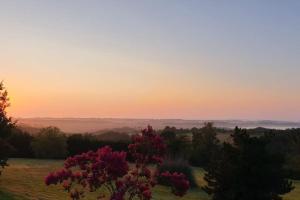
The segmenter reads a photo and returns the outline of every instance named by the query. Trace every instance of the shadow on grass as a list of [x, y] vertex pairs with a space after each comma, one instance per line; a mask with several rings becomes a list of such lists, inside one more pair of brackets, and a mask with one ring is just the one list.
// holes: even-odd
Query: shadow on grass
[[5, 192], [1, 190], [0, 191], [0, 199], [3, 200], [26, 200], [23, 198], [18, 198], [12, 194], [8, 193], [9, 192]]

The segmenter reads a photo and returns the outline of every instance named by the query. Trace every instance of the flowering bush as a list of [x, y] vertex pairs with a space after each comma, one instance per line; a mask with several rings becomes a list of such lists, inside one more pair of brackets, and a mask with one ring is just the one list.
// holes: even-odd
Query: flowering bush
[[189, 181], [187, 180], [186, 179], [185, 175], [181, 173], [176, 173], [178, 172], [171, 173], [167, 171], [167, 172], [162, 173], [161, 176], [169, 180], [172, 187], [172, 191], [175, 195], [179, 196], [183, 196], [189, 188]]
[[[83, 197], [86, 190], [93, 192], [100, 188], [106, 188], [109, 193], [109, 200], [131, 200], [135, 198], [142, 200], [148, 200], [152, 198], [151, 190], [157, 183], [157, 178], [160, 176], [167, 178], [170, 182], [173, 194], [179, 196], [183, 196], [189, 188], [189, 182], [183, 174], [179, 173], [173, 173], [165, 172], [160, 174], [157, 170], [158, 167], [163, 160], [166, 147], [161, 137], [152, 130], [149, 125], [148, 128], [142, 131], [142, 134], [133, 136], [133, 143], [128, 146], [129, 152], [134, 161], [134, 165], [129, 165], [126, 158], [128, 153], [122, 152], [114, 151], [108, 146], [99, 149], [95, 152], [91, 151], [83, 154], [70, 157], [65, 161], [64, 168], [58, 171], [50, 173], [45, 179], [46, 185], [55, 184], [62, 184], [63, 188], [70, 194], [71, 199], [77, 200]], [[148, 166], [152, 164], [157, 167], [155, 170], [150, 170]], [[99, 194], [98, 199], [106, 198], [104, 194]]]

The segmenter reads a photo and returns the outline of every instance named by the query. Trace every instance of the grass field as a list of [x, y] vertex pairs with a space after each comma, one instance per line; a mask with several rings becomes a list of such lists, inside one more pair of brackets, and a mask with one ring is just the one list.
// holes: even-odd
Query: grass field
[[[68, 195], [58, 186], [52, 186], [48, 187], [44, 185], [44, 178], [49, 172], [62, 167], [62, 161], [44, 160], [20, 159], [11, 159], [9, 162], [10, 166], [4, 170], [4, 172], [0, 178], [0, 200], [63, 200], [68, 199]], [[175, 200], [179, 199], [192, 200], [208, 200], [210, 199], [208, 195], [200, 189], [194, 189], [190, 191], [186, 196], [182, 198], [178, 198], [173, 195], [171, 195], [167, 187], [157, 186], [154, 191], [154, 195], [153, 199], [158, 200]], [[296, 188], [289, 194], [284, 197], [284, 200], [300, 200], [300, 181], [296, 181], [295, 184]], [[203, 171], [200, 169], [195, 169], [194, 171], [198, 184], [201, 185], [205, 184], [203, 180]], [[96, 199], [97, 194], [91, 193], [84, 199], [88, 200], [92, 200]]]

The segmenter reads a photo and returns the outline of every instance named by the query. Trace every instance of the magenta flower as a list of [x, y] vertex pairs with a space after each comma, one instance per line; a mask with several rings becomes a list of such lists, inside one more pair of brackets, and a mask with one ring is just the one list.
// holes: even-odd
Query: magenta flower
[[[102, 187], [107, 189], [110, 195], [109, 200], [125, 200], [125, 196], [129, 200], [131, 200], [137, 197], [142, 200], [150, 200], [152, 196], [151, 190], [156, 184], [158, 175], [157, 170], [153, 172], [147, 167], [150, 164], [154, 164], [159, 165], [163, 160], [166, 147], [162, 138], [149, 126], [139, 135], [133, 136], [133, 143], [128, 146], [129, 152], [134, 159], [135, 165], [130, 168], [126, 159], [128, 154], [124, 152], [113, 151], [108, 145], [99, 149], [95, 152], [91, 151], [82, 154], [67, 158], [64, 164], [64, 168], [55, 172], [50, 173], [45, 179], [46, 185], [57, 184], [62, 184], [63, 188], [70, 193], [70, 199], [77, 200], [83, 197], [85, 191], [95, 191]], [[167, 172], [162, 174], [162, 176], [167, 177], [171, 182], [173, 193], [178, 196], [183, 196], [189, 188], [189, 183], [183, 174], [175, 173], [171, 174]], [[104, 198], [104, 194], [100, 194], [98, 199]]]

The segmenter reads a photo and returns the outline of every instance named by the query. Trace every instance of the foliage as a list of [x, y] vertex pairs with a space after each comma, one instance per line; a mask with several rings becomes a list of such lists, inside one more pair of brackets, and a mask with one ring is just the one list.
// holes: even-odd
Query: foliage
[[58, 128], [54, 127], [46, 127], [48, 128], [43, 128], [34, 138], [31, 145], [34, 153], [35, 157], [46, 159], [44, 158], [53, 159], [58, 159], [65, 158], [67, 154], [67, 149], [66, 136], [63, 134], [61, 132]]
[[120, 132], [112, 130], [105, 130], [101, 131], [98, 131], [101, 133], [93, 133], [97, 140], [111, 142], [128, 142], [128, 144], [131, 140], [131, 136], [128, 133], [124, 132]]
[[173, 127], [166, 126], [161, 132], [161, 136], [163, 137], [165, 141], [170, 141], [176, 138], [176, 129], [177, 128]]
[[[197, 186], [194, 175], [193, 170], [190, 166], [188, 162], [182, 159], [175, 159], [177, 160], [169, 159], [165, 159], [163, 163], [158, 167], [158, 171], [161, 173], [168, 171], [172, 173], [179, 172], [185, 175], [187, 179], [192, 187], [196, 187]], [[163, 177], [159, 177], [157, 182], [163, 185], [167, 185], [168, 183], [168, 181]]]
[[218, 152], [219, 144], [219, 142], [216, 136], [217, 135], [216, 130], [213, 126], [213, 124], [211, 123], [205, 123], [204, 127], [200, 129], [194, 129], [192, 130], [193, 138], [192, 142], [193, 146], [192, 154], [190, 160], [191, 163], [196, 166], [200, 166], [205, 167], [210, 161], [214, 154]]
[[286, 160], [287, 160], [286, 163], [285, 167], [286, 173], [288, 177], [288, 178], [296, 180], [300, 180], [300, 155], [296, 155], [292, 156], [288, 156]]
[[274, 154], [284, 154], [286, 157], [286, 162], [285, 169], [287, 174], [289, 178], [293, 179], [297, 179], [300, 180], [300, 129], [288, 129], [286, 130], [269, 130], [269, 131], [265, 133], [264, 138], [269, 141], [268, 142], [267, 149], [268, 151], [273, 153]]
[[[66, 159], [64, 169], [51, 173], [46, 177], [45, 182], [48, 185], [53, 184], [62, 183], [65, 190], [69, 192], [71, 199], [76, 200], [82, 198], [86, 190], [91, 191], [95, 191], [100, 188], [106, 188], [110, 194], [109, 199], [114, 200], [132, 199], [137, 198], [144, 200], [151, 199], [152, 195], [151, 189], [156, 185], [156, 179], [160, 175], [157, 170], [151, 171], [148, 166], [152, 164], [158, 167], [163, 160], [165, 149], [164, 142], [160, 136], [154, 132], [152, 128], [148, 127], [147, 129], [143, 130], [141, 135], [137, 135], [133, 137], [133, 143], [129, 145], [128, 150], [135, 162], [135, 163], [131, 168], [126, 160], [127, 152], [122, 152], [114, 151], [108, 146], [99, 149], [95, 152], [92, 151]], [[189, 188], [189, 183], [183, 174], [173, 173], [165, 173], [161, 174], [170, 180], [172, 188], [172, 192], [176, 195], [183, 196]], [[100, 194], [98, 199], [104, 198], [104, 194]]]
[[172, 191], [175, 195], [179, 196], [183, 196], [189, 188], [189, 185], [187, 180], [186, 179], [185, 175], [182, 173], [175, 172], [171, 173], [168, 171], [164, 172], [161, 175], [163, 178], [168, 180], [171, 184]]
[[10, 117], [7, 116], [7, 114], [6, 109], [10, 106], [9, 102], [8, 93], [4, 86], [3, 87], [3, 82], [0, 82], [0, 175], [5, 166], [7, 166], [7, 161], [11, 150], [11, 146], [6, 142], [6, 138], [10, 135], [12, 129], [14, 128], [15, 124]]
[[34, 157], [33, 151], [31, 145], [32, 142], [34, 137], [28, 133], [23, 131], [18, 128], [14, 128], [7, 140], [7, 141], [12, 147], [11, 157], [26, 158], [30, 158]]
[[12, 121], [12, 118], [7, 116], [7, 114], [6, 110], [10, 105], [7, 91], [3, 85], [3, 82], [0, 82], [0, 139], [1, 137], [2, 139], [8, 137], [11, 132], [11, 131], [15, 126], [15, 122]]
[[99, 140], [97, 136], [86, 134], [73, 134], [73, 135], [67, 137], [67, 147], [69, 155], [72, 156], [86, 152], [91, 150], [95, 151], [100, 148], [108, 145], [109, 146], [114, 150], [121, 151], [125, 151], [129, 150], [127, 148], [129, 144], [129, 142], [125, 141], [103, 141]]
[[166, 151], [168, 151], [166, 153], [169, 158], [175, 159], [182, 158], [187, 159], [190, 157], [191, 143], [189, 136], [187, 134], [183, 134], [181, 129], [177, 129], [174, 127], [170, 127], [166, 126], [165, 129], [162, 130], [161, 135], [164, 139], [167, 147]]
[[290, 192], [293, 188], [292, 183], [285, 178], [283, 168], [284, 160], [282, 155], [278, 154], [272, 154], [266, 150], [266, 148], [268, 141], [264, 138], [250, 137], [245, 130], [243, 130], [236, 128], [232, 137], [234, 144], [224, 143], [220, 152], [214, 155], [214, 159], [211, 162], [205, 175], [205, 179], [208, 184], [203, 188], [206, 192], [213, 195], [213, 200], [276, 200], [281, 199], [280, 195]]
[[0, 138], [0, 176], [2, 172], [2, 171], [4, 168], [4, 167], [8, 166], [7, 162], [9, 155], [10, 150], [11, 152], [11, 148], [9, 144], [4, 140]]

